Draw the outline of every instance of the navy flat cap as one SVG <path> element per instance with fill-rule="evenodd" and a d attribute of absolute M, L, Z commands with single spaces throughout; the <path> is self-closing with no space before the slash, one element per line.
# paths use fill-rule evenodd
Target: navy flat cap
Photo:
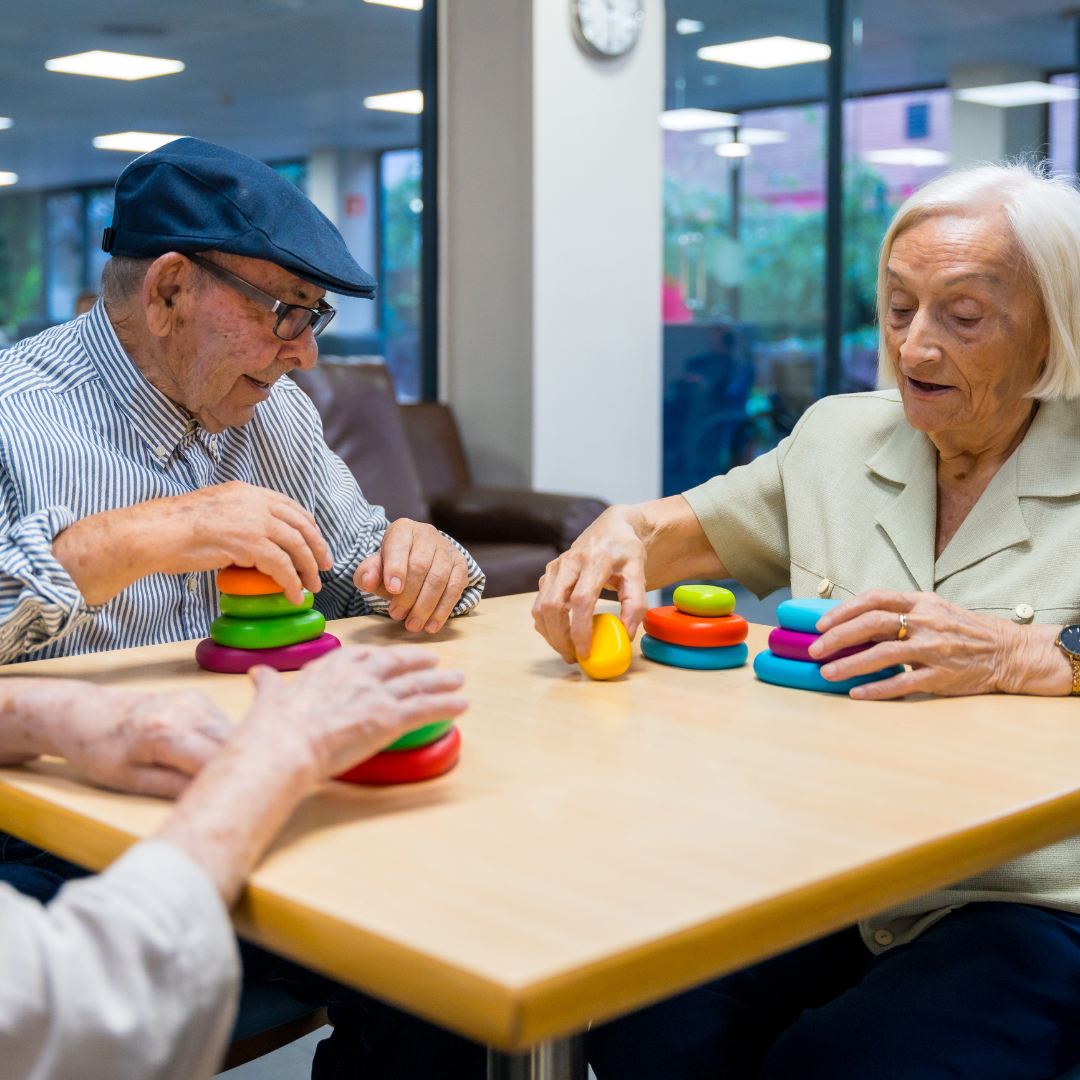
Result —
<path fill-rule="evenodd" d="M 106 229 L 101 248 L 118 257 L 153 258 L 171 251 L 189 253 L 212 250 L 274 262 L 310 283 L 341 295 L 373 297 L 377 282 L 356 263 L 338 230 L 297 187 L 261 161 L 212 143 L 189 137 L 175 140 L 134 160 L 121 174 L 115 186 L 115 205 L 112 227 Z"/>

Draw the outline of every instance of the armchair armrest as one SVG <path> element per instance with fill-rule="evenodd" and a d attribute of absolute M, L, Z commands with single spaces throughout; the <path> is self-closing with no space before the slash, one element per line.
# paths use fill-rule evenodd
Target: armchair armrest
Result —
<path fill-rule="evenodd" d="M 608 507 L 604 501 L 588 497 L 545 493 L 513 488 L 468 486 L 445 493 L 431 502 L 431 520 L 436 527 L 460 541 L 513 542 L 554 545 L 560 552 L 567 550 L 580 533 Z"/>

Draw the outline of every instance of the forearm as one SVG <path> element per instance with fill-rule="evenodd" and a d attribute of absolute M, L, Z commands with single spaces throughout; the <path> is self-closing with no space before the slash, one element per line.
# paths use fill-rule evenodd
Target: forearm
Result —
<path fill-rule="evenodd" d="M 1046 625 L 1011 626 L 1004 649 L 1000 667 L 1004 674 L 998 687 L 1000 692 L 1044 696 L 1065 696 L 1071 693 L 1073 680 L 1072 665 L 1065 653 L 1054 643 L 1062 627 Z"/>
<path fill-rule="evenodd" d="M 248 874 L 297 805 L 311 789 L 316 772 L 307 741 L 287 724 L 276 725 L 271 739 L 259 725 L 258 718 L 250 715 L 224 749 L 206 765 L 181 797 L 173 813 L 155 835 L 182 849 L 208 873 L 228 906 L 233 905 Z M 283 744 L 293 739 L 295 747 L 287 753 Z"/>
<path fill-rule="evenodd" d="M 646 589 L 654 590 L 679 581 L 696 578 L 724 579 L 730 576 L 708 540 L 693 510 L 681 494 L 634 506 L 616 507 L 612 510 L 623 513 L 641 539 L 646 549 Z"/>
<path fill-rule="evenodd" d="M 79 520 L 57 535 L 52 546 L 53 556 L 64 568 L 79 589 L 86 603 L 91 606 L 106 603 L 136 581 L 158 570 L 161 562 L 160 546 L 169 530 L 155 529 L 149 536 L 144 519 L 146 514 L 137 506 L 101 512 Z M 172 500 L 156 500 L 160 505 Z"/>

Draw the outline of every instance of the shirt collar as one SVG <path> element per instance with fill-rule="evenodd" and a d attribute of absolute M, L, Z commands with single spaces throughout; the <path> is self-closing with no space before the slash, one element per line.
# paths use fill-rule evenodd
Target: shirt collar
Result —
<path fill-rule="evenodd" d="M 78 323 L 81 342 L 104 387 L 128 418 L 146 445 L 152 457 L 160 467 L 166 468 L 183 438 L 194 433 L 216 460 L 220 455 L 220 437 L 205 432 L 189 414 L 155 387 L 138 368 L 122 346 L 106 313 L 103 302 L 99 300 L 88 315 Z"/>

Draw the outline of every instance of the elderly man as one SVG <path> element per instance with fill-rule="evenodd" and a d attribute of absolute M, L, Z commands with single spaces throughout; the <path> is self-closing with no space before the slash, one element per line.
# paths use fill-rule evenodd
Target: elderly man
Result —
<path fill-rule="evenodd" d="M 203 636 L 217 611 L 213 570 L 231 563 L 256 567 L 275 578 L 296 603 L 304 587 L 316 593 L 315 606 L 329 618 L 384 611 L 414 631 L 432 632 L 479 601 L 484 576 L 461 547 L 428 525 L 402 519 L 392 524 L 366 501 L 342 462 L 326 448 L 315 408 L 284 374 L 317 362 L 316 335 L 334 314 L 322 298 L 326 289 L 352 296 L 372 296 L 375 282 L 354 262 L 339 234 L 297 188 L 259 161 L 200 140 L 184 138 L 137 159 L 117 181 L 114 223 L 102 244 L 114 255 L 104 273 L 104 299 L 86 316 L 23 342 L 5 354 L 0 411 L 0 658 L 6 662 Z"/>
<path fill-rule="evenodd" d="M 0 663 L 201 637 L 218 611 L 213 570 L 234 563 L 271 574 L 295 604 L 307 588 L 326 618 L 385 612 L 411 630 L 431 633 L 478 602 L 485 578 L 466 551 L 427 524 L 387 518 L 367 503 L 345 465 L 326 448 L 313 404 L 284 374 L 317 362 L 316 336 L 333 317 L 325 291 L 370 298 L 376 284 L 354 261 L 337 230 L 289 181 L 253 158 L 195 139 L 180 139 L 134 161 L 117 180 L 114 219 L 102 242 L 112 256 L 103 278 L 103 300 L 85 315 L 4 352 L 0 403 Z M 255 951 L 245 953 L 246 976 L 289 980 L 301 993 L 334 1003 L 335 1037 L 320 1052 L 316 1075 L 337 1075 L 338 1062 L 362 1057 L 366 1076 L 403 1075 L 396 1056 L 401 1045 L 429 1047 L 451 1078 L 455 1052 L 474 1063 L 479 1048 Z M 48 856 L 0 834 L 0 867 L 37 865 Z M 77 872 L 57 861 L 57 874 Z M 416 1075 L 431 1071 L 425 1057 Z"/>

